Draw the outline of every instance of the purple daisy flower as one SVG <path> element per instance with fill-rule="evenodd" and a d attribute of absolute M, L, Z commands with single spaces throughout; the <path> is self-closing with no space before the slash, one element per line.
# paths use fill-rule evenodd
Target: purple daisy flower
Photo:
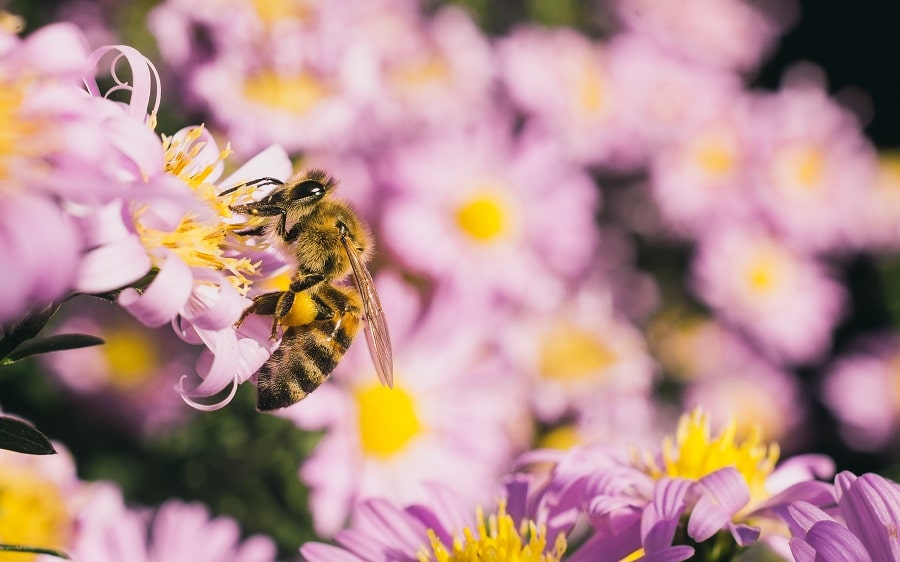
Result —
<path fill-rule="evenodd" d="M 788 508 L 789 517 L 795 525 L 794 537 L 790 542 L 790 548 L 796 562 L 867 562 L 873 560 L 900 560 L 900 540 L 896 531 L 900 526 L 900 485 L 876 474 L 870 473 L 857 476 L 846 470 L 835 477 L 835 497 L 838 509 L 836 513 L 831 514 L 807 502 L 796 502 Z"/>

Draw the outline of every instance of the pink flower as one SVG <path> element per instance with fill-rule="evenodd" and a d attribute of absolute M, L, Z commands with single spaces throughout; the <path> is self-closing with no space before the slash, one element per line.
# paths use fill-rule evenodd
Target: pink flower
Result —
<path fill-rule="evenodd" d="M 896 436 L 900 421 L 900 410 L 897 391 L 900 380 L 900 339 L 895 333 L 871 337 L 860 343 L 852 350 L 837 358 L 828 369 L 822 384 L 822 399 L 839 421 L 839 431 L 844 441 L 849 447 L 859 450 L 877 450 L 889 445 Z"/>
<path fill-rule="evenodd" d="M 534 27 L 520 27 L 502 40 L 497 47 L 501 76 L 512 102 L 531 116 L 537 129 L 559 140 L 565 151 L 577 162 L 608 165 L 617 168 L 628 168 L 638 163 L 643 155 L 643 148 L 629 118 L 627 96 L 612 69 L 611 54 L 606 44 L 593 41 L 571 29 L 546 30 Z"/>
<path fill-rule="evenodd" d="M 4 34 L 0 50 L 0 118 L 4 129 L 0 137 L 0 191 L 5 197 L 0 219 L 0 252 L 5 263 L 14 265 L 14 274 L 7 275 L 0 303 L 0 320 L 7 320 L 29 308 L 42 305 L 67 293 L 76 281 L 76 272 L 85 243 L 74 218 L 84 206 L 99 205 L 120 193 L 121 189 L 107 163 L 112 147 L 104 131 L 106 118 L 114 108 L 110 101 L 89 99 L 79 85 L 81 76 L 90 65 L 82 36 L 75 27 L 65 24 L 44 26 L 23 40 Z"/>
<path fill-rule="evenodd" d="M 711 229 L 700 242 L 697 257 L 693 267 L 693 281 L 698 295 L 726 319 L 761 344 L 772 357 L 790 362 L 807 362 L 817 359 L 829 347 L 832 330 L 841 316 L 846 297 L 840 284 L 830 276 L 823 264 L 794 250 L 780 240 L 757 229 Z"/>
<path fill-rule="evenodd" d="M 523 389 L 498 360 L 483 353 L 484 332 L 459 314 L 458 302 L 438 299 L 423 316 L 412 290 L 393 277 L 379 277 L 377 283 L 393 338 L 395 382 L 392 390 L 380 385 L 365 345 L 356 341 L 335 371 L 332 381 L 324 384 L 302 402 L 279 413 L 304 429 L 326 430 L 326 434 L 300 470 L 300 477 L 311 489 L 310 504 L 317 532 L 330 537 L 342 527 L 355 507 L 367 498 L 380 497 L 407 504 L 425 499 L 428 481 L 437 481 L 460 491 L 460 498 L 471 507 L 490 498 L 496 479 L 529 438 Z"/>
<path fill-rule="evenodd" d="M 783 87 L 777 94 L 758 97 L 750 117 L 754 125 L 758 174 L 755 191 L 758 204 L 778 233 L 796 247 L 816 251 L 832 251 L 847 248 L 859 228 L 865 194 L 874 181 L 876 169 L 876 154 L 871 142 L 863 136 L 858 118 L 828 98 L 823 86 L 803 72 L 810 69 L 801 68 L 788 76 Z"/>
<path fill-rule="evenodd" d="M 659 44 L 662 48 L 703 64 L 743 71 L 750 70 L 757 66 L 783 30 L 793 21 L 796 9 L 795 2 L 748 3 L 741 0 L 702 0 L 683 6 L 646 0 L 618 0 L 615 4 L 616 11 L 629 29 L 647 36 Z"/>
<path fill-rule="evenodd" d="M 596 235 L 594 215 L 598 205 L 598 191 L 586 173 L 568 163 L 558 149 L 544 139 L 528 138 L 513 139 L 508 121 L 486 121 L 473 130 L 447 132 L 395 148 L 385 160 L 381 177 L 396 193 L 384 211 L 382 227 L 383 243 L 403 262 L 441 282 L 449 282 L 464 291 L 505 297 L 515 301 L 545 293 L 552 300 L 559 277 L 571 279 L 586 271 L 593 254 Z"/>
<path fill-rule="evenodd" d="M 126 508 L 118 489 L 107 487 L 84 508 L 88 515 L 82 522 L 69 554 L 75 562 L 156 562 L 190 560 L 201 562 L 269 562 L 275 560 L 275 545 L 270 538 L 258 535 L 242 540 L 240 530 L 235 521 L 227 517 L 211 518 L 206 506 L 196 503 L 185 503 L 178 500 L 169 500 L 154 511 Z"/>

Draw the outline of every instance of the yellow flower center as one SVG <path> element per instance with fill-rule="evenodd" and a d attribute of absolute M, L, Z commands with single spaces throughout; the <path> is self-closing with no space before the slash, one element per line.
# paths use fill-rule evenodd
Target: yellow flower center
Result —
<path fill-rule="evenodd" d="M 596 67 L 596 61 L 592 56 L 581 62 L 577 72 L 575 82 L 576 107 L 580 109 L 583 114 L 596 115 L 602 112 L 607 104 L 607 87 L 605 77 Z"/>
<path fill-rule="evenodd" d="M 38 118 L 21 115 L 21 107 L 27 96 L 28 81 L 22 80 L 10 82 L 0 77 L 0 147 L 0 181 L 4 184 L 11 180 L 16 167 L 23 164 L 29 167 L 34 167 L 38 158 L 51 150 L 46 144 L 50 139 L 43 137 L 38 133 L 50 124 Z M 10 182 L 11 186 L 16 182 Z"/>
<path fill-rule="evenodd" d="M 542 377 L 562 381 L 582 380 L 597 375 L 617 362 L 618 358 L 614 351 L 594 332 L 563 322 L 556 326 L 543 340 L 539 352 L 539 369 Z"/>
<path fill-rule="evenodd" d="M 799 188 L 801 193 L 810 193 L 820 186 L 825 176 L 825 156 L 819 148 L 812 145 L 801 144 L 785 147 L 774 157 L 774 172 L 777 185 L 784 189 Z"/>
<path fill-rule="evenodd" d="M 514 520 L 505 512 L 505 503 L 501 502 L 496 514 L 492 514 L 486 519 L 482 508 L 478 507 L 476 513 L 476 529 L 464 528 L 460 536 L 454 537 L 452 545 L 444 545 L 432 529 L 428 530 L 430 545 L 421 549 L 417 555 L 419 562 L 559 562 L 566 550 L 566 541 L 562 534 L 558 535 L 552 551 L 545 553 L 547 546 L 546 528 L 531 521 L 524 521 L 517 529 Z"/>
<path fill-rule="evenodd" d="M 538 448 L 556 449 L 559 450 L 568 450 L 582 443 L 582 439 L 579 435 L 577 429 L 572 425 L 568 424 L 551 429 L 540 438 L 537 444 Z"/>
<path fill-rule="evenodd" d="M 403 89 L 411 92 L 428 90 L 446 83 L 450 75 L 449 67 L 443 59 L 436 55 L 422 57 L 416 60 L 400 65 L 396 65 L 389 73 L 389 78 L 391 82 Z"/>
<path fill-rule="evenodd" d="M 771 294 L 780 286 L 784 285 L 788 276 L 790 267 L 789 258 L 785 251 L 770 244 L 763 244 L 755 250 L 745 268 L 744 272 L 746 286 L 753 295 L 760 296 Z"/>
<path fill-rule="evenodd" d="M 160 365 L 160 354 L 149 334 L 130 327 L 118 327 L 104 334 L 105 345 L 99 347 L 105 355 L 110 371 L 111 383 L 115 386 L 125 390 L 133 389 L 139 387 L 155 375 Z"/>
<path fill-rule="evenodd" d="M 263 106 L 297 115 L 306 115 L 328 95 L 328 90 L 324 84 L 309 73 L 284 75 L 271 71 L 263 71 L 251 77 L 245 82 L 243 87 L 246 98 Z"/>
<path fill-rule="evenodd" d="M 456 222 L 460 229 L 469 237 L 480 243 L 490 243 L 496 241 L 509 231 L 510 206 L 503 195 L 497 190 L 492 188 L 483 188 L 478 190 L 469 198 L 456 207 Z"/>
<path fill-rule="evenodd" d="M 713 130 L 700 135 L 693 143 L 693 157 L 700 171 L 704 172 L 713 179 L 721 179 L 733 171 L 737 163 L 736 146 L 733 138 L 723 130 Z"/>
<path fill-rule="evenodd" d="M 774 443 L 768 445 L 762 444 L 759 430 L 751 430 L 741 443 L 736 439 L 737 425 L 732 419 L 716 438 L 711 437 L 709 416 L 698 408 L 681 416 L 674 440 L 670 435 L 664 438 L 662 451 L 663 467 L 659 468 L 650 455 L 645 455 L 645 467 L 648 474 L 656 479 L 665 476 L 697 480 L 724 467 L 735 467 L 748 484 L 752 498 L 766 497 L 765 481 L 774 468 L 780 453 L 778 445 Z"/>
<path fill-rule="evenodd" d="M 387 388 L 377 384 L 359 389 L 356 393 L 361 448 L 366 455 L 384 458 L 388 458 L 401 452 L 424 430 L 416 411 L 416 405 L 411 395 L 401 387 Z"/>
<path fill-rule="evenodd" d="M 0 464 L 0 544 L 11 544 L 58 550 L 66 550 L 71 532 L 71 518 L 60 490 L 52 483 L 42 478 L 32 469 L 22 466 Z M 0 552 L 0 562 L 29 562 L 36 559 L 35 554 L 7 552 Z"/>
<path fill-rule="evenodd" d="M 252 282 L 247 278 L 258 273 L 258 266 L 245 257 L 226 257 L 227 238 L 232 230 L 238 229 L 240 225 L 229 225 L 223 220 L 232 216 L 229 206 L 239 194 L 233 193 L 223 197 L 218 195 L 219 189 L 206 180 L 218 164 L 230 154 L 230 149 L 221 150 L 218 160 L 195 172 L 190 166 L 205 144 L 198 141 L 203 132 L 203 127 L 194 127 L 182 140 L 163 136 L 163 144 L 165 151 L 165 170 L 183 181 L 200 201 L 210 209 L 213 219 L 202 218 L 192 213 L 186 214 L 174 230 L 164 231 L 147 226 L 140 218 L 149 210 L 145 207 L 135 209 L 136 228 L 143 245 L 148 249 L 157 266 L 160 258 L 152 250 L 162 248 L 170 250 L 189 266 L 210 268 L 226 272 L 226 278 L 244 295 L 249 289 Z"/>
<path fill-rule="evenodd" d="M 259 18 L 265 25 L 270 26 L 284 20 L 302 20 L 307 18 L 310 14 L 311 10 L 306 2 L 295 0 L 253 0 L 252 4 Z"/>

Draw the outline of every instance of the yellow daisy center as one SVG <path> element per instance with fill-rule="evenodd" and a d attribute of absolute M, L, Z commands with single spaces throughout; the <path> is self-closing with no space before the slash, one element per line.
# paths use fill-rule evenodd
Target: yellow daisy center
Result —
<path fill-rule="evenodd" d="M 361 448 L 366 455 L 385 459 L 402 452 L 424 429 L 416 410 L 416 405 L 412 395 L 401 387 L 388 388 L 378 385 L 372 385 L 358 390 L 355 395 L 358 411 L 358 421 Z"/>
<path fill-rule="evenodd" d="M 663 466 L 659 468 L 650 455 L 645 455 L 645 469 L 654 479 L 666 476 L 697 480 L 724 467 L 735 467 L 747 483 L 753 498 L 765 497 L 765 481 L 774 468 L 780 453 L 778 445 L 774 443 L 767 445 L 761 442 L 760 431 L 752 429 L 742 441 L 737 440 L 737 425 L 732 419 L 715 438 L 711 436 L 709 416 L 699 408 L 681 416 L 675 437 L 668 436 L 663 440 L 662 455 Z"/>
<path fill-rule="evenodd" d="M 798 188 L 800 192 L 812 192 L 820 186 L 824 178 L 826 162 L 824 153 L 817 146 L 806 144 L 799 144 L 786 147 L 779 151 L 774 158 L 774 172 L 777 185 L 785 189 Z"/>
<path fill-rule="evenodd" d="M 99 348 L 104 353 L 110 372 L 110 381 L 114 386 L 127 390 L 139 387 L 144 383 L 153 378 L 160 365 L 160 354 L 149 333 L 134 328 L 124 327 L 119 327 L 104 334 L 105 344 Z"/>
<path fill-rule="evenodd" d="M 546 432 L 539 440 L 537 444 L 537 448 L 557 449 L 558 450 L 568 450 L 583 443 L 576 427 L 569 424 L 556 427 Z"/>
<path fill-rule="evenodd" d="M 203 127 L 195 127 L 181 139 L 162 137 L 165 151 L 165 170 L 183 181 L 200 201 L 209 208 L 214 219 L 202 218 L 193 213 L 186 214 L 176 228 L 170 231 L 159 230 L 145 225 L 141 218 L 148 208 L 138 208 L 134 210 L 137 232 L 144 246 L 151 250 L 151 259 L 159 260 L 152 250 L 162 248 L 170 250 L 189 266 L 209 268 L 227 272 L 226 277 L 242 294 L 246 294 L 251 284 L 248 276 L 256 275 L 258 266 L 245 257 L 225 257 L 226 240 L 231 231 L 239 227 L 225 223 L 224 219 L 232 217 L 229 205 L 234 202 L 237 192 L 221 198 L 218 194 L 219 189 L 206 180 L 218 164 L 230 154 L 230 149 L 221 150 L 218 160 L 195 172 L 190 166 L 203 147 L 204 142 L 198 142 L 203 132 Z"/>
<path fill-rule="evenodd" d="M 592 57 L 586 57 L 577 68 L 575 73 L 574 86 L 575 105 L 583 115 L 598 115 L 604 111 L 608 103 L 607 87 L 606 78 L 596 65 L 596 59 Z"/>
<path fill-rule="evenodd" d="M 44 479 L 32 469 L 24 466 L 0 465 L 0 544 L 10 544 L 65 551 L 71 532 L 71 518 L 60 490 L 51 482 Z M 36 555 L 27 553 L 0 552 L 0 562 L 29 562 L 35 560 Z"/>
<path fill-rule="evenodd" d="M 539 352 L 539 369 L 542 377 L 562 381 L 583 380 L 599 373 L 616 363 L 618 356 L 596 333 L 568 323 L 561 323 L 543 339 Z"/>
<path fill-rule="evenodd" d="M 4 124 L 0 128 L 0 181 L 4 184 L 10 180 L 15 168 L 21 163 L 33 167 L 36 159 L 50 150 L 46 144 L 50 139 L 43 137 L 38 133 L 50 124 L 41 119 L 22 115 L 21 108 L 27 96 L 28 83 L 25 79 L 12 82 L 0 78 L 0 123 Z"/>
<path fill-rule="evenodd" d="M 265 25 L 270 26 L 284 20 L 301 20 L 305 19 L 310 15 L 311 9 L 305 2 L 294 0 L 253 0 L 252 4 L 259 18 Z"/>
<path fill-rule="evenodd" d="M 430 55 L 394 67 L 389 74 L 390 81 L 404 90 L 412 92 L 429 90 L 434 87 L 446 83 L 450 75 L 449 67 L 443 59 L 436 55 Z"/>
<path fill-rule="evenodd" d="M 559 562 L 566 550 L 566 541 L 562 534 L 558 535 L 551 552 L 545 553 L 547 546 L 546 527 L 526 520 L 517 528 L 512 518 L 505 512 L 505 503 L 501 502 L 496 513 L 486 518 L 482 507 L 476 509 L 476 529 L 464 528 L 459 536 L 454 537 L 452 545 L 444 545 L 432 530 L 427 530 L 431 545 L 422 548 L 418 554 L 418 562 Z"/>
<path fill-rule="evenodd" d="M 693 143 L 692 150 L 694 160 L 699 170 L 714 179 L 720 179 L 726 176 L 734 170 L 737 164 L 737 155 L 734 141 L 725 131 L 713 130 L 700 135 Z"/>
<path fill-rule="evenodd" d="M 457 206 L 455 218 L 458 226 L 464 234 L 477 242 L 484 243 L 492 243 L 503 237 L 510 229 L 510 219 L 511 211 L 509 201 L 496 189 L 487 187 L 476 190 L 472 195 Z"/>
<path fill-rule="evenodd" d="M 263 71 L 249 78 L 244 84 L 243 88 L 246 98 L 261 105 L 296 115 L 306 115 L 329 94 L 327 87 L 319 80 L 309 73 L 301 73 L 289 75 L 285 75 L 272 71 Z"/>
<path fill-rule="evenodd" d="M 757 296 L 761 296 L 774 293 L 779 287 L 785 285 L 790 269 L 789 256 L 782 250 L 772 245 L 762 245 L 755 250 L 746 264 L 744 271 L 745 284 L 750 293 Z"/>

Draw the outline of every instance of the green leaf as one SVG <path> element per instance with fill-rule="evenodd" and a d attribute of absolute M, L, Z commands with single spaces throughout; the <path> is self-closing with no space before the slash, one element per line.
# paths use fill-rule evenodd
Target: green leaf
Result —
<path fill-rule="evenodd" d="M 4 551 L 9 552 L 18 552 L 40 554 L 45 554 L 68 560 L 72 559 L 68 555 L 63 552 L 45 548 L 16 545 L 0 544 L 0 552 Z"/>
<path fill-rule="evenodd" d="M 104 344 L 104 340 L 95 336 L 83 334 L 60 334 L 50 336 L 30 339 L 24 342 L 11 352 L 5 360 L 7 362 L 17 361 L 26 357 L 39 354 L 80 348 Z"/>
<path fill-rule="evenodd" d="M 0 359 L 5 359 L 24 342 L 36 336 L 58 310 L 59 304 L 52 304 L 40 310 L 31 311 L 9 323 L 2 325 L 2 338 L 0 338 Z"/>
<path fill-rule="evenodd" d="M 26 454 L 39 455 L 55 454 L 56 452 L 48 438 L 30 424 L 22 420 L 7 416 L 0 416 L 0 448 Z"/>

